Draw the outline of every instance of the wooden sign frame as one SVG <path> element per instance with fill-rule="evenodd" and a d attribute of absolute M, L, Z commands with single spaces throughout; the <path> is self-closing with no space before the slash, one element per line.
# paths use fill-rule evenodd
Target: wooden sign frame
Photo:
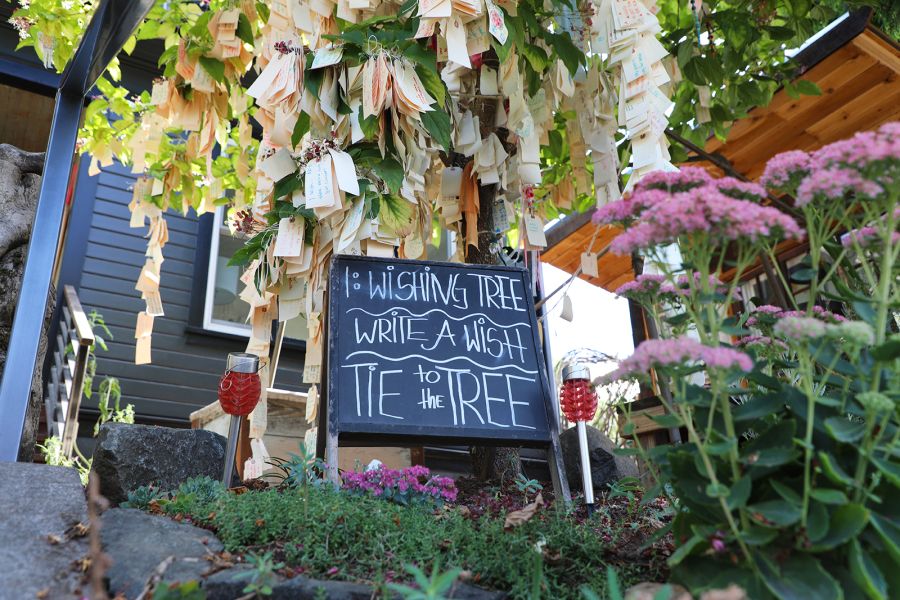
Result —
<path fill-rule="evenodd" d="M 331 257 L 328 288 L 326 292 L 327 322 L 323 336 L 323 369 L 326 379 L 321 386 L 318 415 L 317 456 L 326 460 L 328 478 L 335 483 L 339 482 L 338 466 L 339 446 L 346 441 L 355 446 L 380 446 L 406 444 L 420 445 L 428 442 L 461 445 L 532 447 L 545 448 L 555 492 L 567 502 L 571 500 L 569 488 L 564 469 L 559 434 L 559 425 L 540 337 L 528 271 L 520 268 L 495 265 L 481 265 L 387 258 L 340 255 Z M 474 271 L 502 272 L 522 278 L 526 311 L 531 331 L 549 436 L 520 431 L 521 435 L 501 437 L 475 437 L 436 435 L 417 426 L 380 424 L 364 427 L 358 425 L 342 426 L 337 401 L 333 389 L 340 376 L 340 366 L 333 355 L 337 347 L 329 342 L 331 334 L 338 329 L 341 315 L 337 309 L 337 298 L 331 293 L 339 265 L 353 263 L 433 267 L 441 269 L 456 268 L 469 272 Z"/>

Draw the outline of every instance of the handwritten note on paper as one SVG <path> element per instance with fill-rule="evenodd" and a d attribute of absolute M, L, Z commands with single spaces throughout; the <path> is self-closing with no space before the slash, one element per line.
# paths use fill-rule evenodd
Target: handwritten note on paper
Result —
<path fill-rule="evenodd" d="M 531 215 L 526 215 L 525 219 L 526 233 L 529 243 L 534 246 L 546 247 L 547 241 L 544 232 L 544 224 L 538 217 Z"/>
<path fill-rule="evenodd" d="M 274 256 L 283 257 L 298 257 L 302 255 L 305 228 L 304 223 L 304 219 L 300 217 L 285 217 L 280 220 L 278 230 L 274 251 Z"/>
<path fill-rule="evenodd" d="M 342 316 L 329 324 L 329 410 L 335 410 L 339 431 L 539 441 L 549 439 L 548 418 L 549 391 L 535 331 L 534 315 L 524 274 L 516 270 L 398 260 L 339 256 L 333 260 L 329 282 L 330 314 Z"/>
<path fill-rule="evenodd" d="M 449 60 L 454 62 L 467 68 L 471 68 L 471 63 L 467 46 L 466 33 L 466 29 L 461 19 L 458 15 L 454 15 L 448 21 L 446 36 Z"/>
<path fill-rule="evenodd" d="M 332 160 L 330 155 L 324 155 L 320 158 L 312 160 L 307 163 L 305 177 L 305 184 L 306 206 L 312 208 L 329 207 L 334 205 L 335 191 L 333 187 L 334 183 L 332 176 Z"/>

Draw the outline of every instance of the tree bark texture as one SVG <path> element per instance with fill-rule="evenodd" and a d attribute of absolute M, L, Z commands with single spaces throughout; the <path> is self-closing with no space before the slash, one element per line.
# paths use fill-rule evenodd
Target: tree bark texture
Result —
<path fill-rule="evenodd" d="M 40 188 L 41 174 L 44 163 L 44 153 L 25 152 L 8 144 L 0 144 L 0 213 L 4 217 L 0 221 L 0 373 L 5 365 L 14 314 L 18 302 L 24 266 Z M 45 316 L 35 371 L 32 375 L 32 391 L 27 410 L 19 452 L 19 460 L 29 462 L 33 459 L 43 395 L 41 373 L 47 346 L 46 328 L 55 306 L 55 290 L 51 288 L 48 312 Z M 68 177 L 68 172 L 57 176 Z"/>
<path fill-rule="evenodd" d="M 522 471 L 522 466 L 518 448 L 485 446 L 471 446 L 470 450 L 473 472 L 476 478 L 482 481 L 498 478 L 501 482 L 514 480 Z M 473 264 L 497 265 L 497 255 L 492 253 L 490 247 L 493 229 L 493 205 L 496 194 L 496 185 L 479 186 L 478 240 L 477 247 L 471 246 L 466 247 L 466 262 Z"/>

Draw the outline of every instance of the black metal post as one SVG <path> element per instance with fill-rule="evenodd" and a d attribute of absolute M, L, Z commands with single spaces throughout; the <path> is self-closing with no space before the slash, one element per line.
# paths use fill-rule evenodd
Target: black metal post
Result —
<path fill-rule="evenodd" d="M 61 77 L 47 150 L 39 197 L 27 253 L 19 300 L 16 308 L 0 390 L 0 461 L 17 461 L 26 414 L 30 399 L 33 377 L 55 264 L 57 246 L 60 236 L 69 181 L 84 104 L 84 97 L 146 16 L 155 0 L 102 0 L 92 18 L 72 60 Z"/>

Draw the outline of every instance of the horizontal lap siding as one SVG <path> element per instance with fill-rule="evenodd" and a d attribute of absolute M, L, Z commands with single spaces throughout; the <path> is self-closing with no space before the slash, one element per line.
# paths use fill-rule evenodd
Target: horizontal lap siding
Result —
<path fill-rule="evenodd" d="M 187 332 L 191 304 L 194 293 L 202 298 L 205 293 L 206 278 L 194 282 L 194 264 L 197 248 L 198 219 L 192 213 L 188 216 L 170 213 L 166 217 L 170 238 L 163 250 L 164 260 L 161 271 L 161 291 L 165 316 L 155 318 L 151 365 L 134 365 L 134 330 L 137 313 L 145 306 L 134 286 L 145 259 L 146 227 L 130 228 L 128 204 L 132 196 L 131 186 L 136 178 L 125 168 L 117 164 L 103 170 L 99 178 L 78 293 L 86 312 L 95 309 L 103 315 L 113 337 L 107 341 L 108 351 L 98 350 L 97 377 L 110 376 L 120 379 L 124 402 L 133 404 L 139 418 L 176 418 L 186 425 L 190 412 L 216 400 L 216 386 L 224 368 L 226 353 L 245 349 L 243 342 Z M 277 385 L 281 389 L 299 390 L 302 367 L 302 353 L 287 350 L 282 354 Z M 95 400 L 85 402 L 86 411 L 92 412 Z"/>

